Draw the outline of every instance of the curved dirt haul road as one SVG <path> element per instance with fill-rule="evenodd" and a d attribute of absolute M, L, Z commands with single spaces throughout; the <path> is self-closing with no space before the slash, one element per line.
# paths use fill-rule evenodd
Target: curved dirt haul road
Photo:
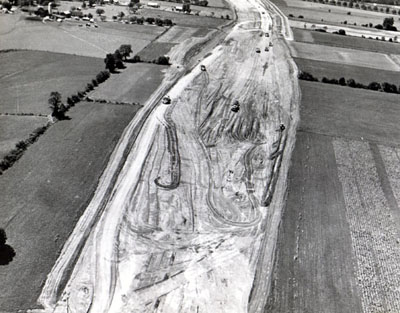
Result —
<path fill-rule="evenodd" d="M 91 203 L 64 248 L 45 285 L 39 301 L 45 309 L 31 312 L 111 313 L 134 312 L 217 312 L 238 313 L 263 311 L 267 297 L 277 234 L 285 195 L 287 173 L 294 142 L 300 96 L 297 80 L 297 69 L 289 54 L 285 40 L 293 39 L 287 20 L 273 4 L 263 0 L 230 0 L 237 12 L 238 20 L 221 45 L 217 46 L 201 63 L 206 66 L 206 73 L 198 66 L 179 80 L 168 92 L 173 104 L 154 103 L 161 98 L 155 95 L 150 101 L 151 110 L 136 117 L 121 140 L 128 140 L 135 123 L 142 117 L 145 121 L 115 181 L 110 178 L 102 180 Z M 171 177 L 174 188 L 165 188 L 154 182 L 158 179 Z M 110 160 L 109 168 L 117 167 L 116 157 L 118 148 Z M 179 163 L 179 185 L 175 181 L 173 172 Z M 112 191 L 105 201 L 100 201 L 101 196 L 111 187 Z M 232 110 L 232 103 L 239 102 L 239 110 Z"/>

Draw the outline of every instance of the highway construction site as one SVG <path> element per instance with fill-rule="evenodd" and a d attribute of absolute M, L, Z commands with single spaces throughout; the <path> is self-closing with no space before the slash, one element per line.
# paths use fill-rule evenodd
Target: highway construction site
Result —
<path fill-rule="evenodd" d="M 77 224 L 48 277 L 38 301 L 44 309 L 30 312 L 91 312 L 95 313 L 148 312 L 236 312 L 263 312 L 269 290 L 277 235 L 286 189 L 286 178 L 298 120 L 299 91 L 296 66 L 290 56 L 286 41 L 293 39 L 287 20 L 274 5 L 267 1 L 252 0 L 248 1 L 232 0 L 238 18 L 222 42 L 206 54 L 196 65 L 189 69 L 171 86 L 171 82 L 181 72 L 179 46 L 171 54 L 172 65 L 163 83 L 124 132 L 100 181 L 95 195 Z M 141 122 L 141 129 L 132 147 L 127 151 L 126 147 L 133 130 Z M 114 180 L 121 158 L 126 152 L 126 160 Z"/>

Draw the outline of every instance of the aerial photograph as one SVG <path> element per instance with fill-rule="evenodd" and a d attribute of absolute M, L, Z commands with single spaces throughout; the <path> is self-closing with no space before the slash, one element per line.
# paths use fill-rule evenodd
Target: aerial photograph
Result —
<path fill-rule="evenodd" d="M 0 0 L 0 313 L 400 313 L 400 0 Z"/>

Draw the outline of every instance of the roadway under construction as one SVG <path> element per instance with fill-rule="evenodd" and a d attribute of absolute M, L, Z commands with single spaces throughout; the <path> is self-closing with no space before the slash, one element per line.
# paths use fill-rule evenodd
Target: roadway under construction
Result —
<path fill-rule="evenodd" d="M 138 136 L 129 153 L 116 181 L 110 179 L 116 160 L 122 153 L 131 133 L 127 130 L 112 156 L 94 197 L 65 246 L 46 283 L 39 301 L 45 309 L 33 312 L 90 312 L 94 313 L 149 312 L 236 312 L 263 312 L 267 298 L 277 235 L 285 194 L 287 170 L 294 142 L 300 96 L 297 80 L 297 69 L 290 55 L 285 41 L 293 39 L 287 20 L 271 2 L 259 0 L 230 0 L 237 13 L 237 21 L 222 43 L 216 47 L 195 67 L 178 80 L 168 91 L 172 103 L 163 103 L 155 95 L 145 106 L 142 113 L 130 124 L 132 128 L 140 117 L 145 120 Z M 105 200 L 105 190 L 113 190 Z M 165 92 L 165 86 L 160 86 L 158 93 Z"/>

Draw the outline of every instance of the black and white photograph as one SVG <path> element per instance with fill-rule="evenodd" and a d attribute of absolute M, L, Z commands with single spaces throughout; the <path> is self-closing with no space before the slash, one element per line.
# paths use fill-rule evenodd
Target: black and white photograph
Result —
<path fill-rule="evenodd" d="M 400 313 L 400 0 L 0 0 L 0 313 Z"/>

